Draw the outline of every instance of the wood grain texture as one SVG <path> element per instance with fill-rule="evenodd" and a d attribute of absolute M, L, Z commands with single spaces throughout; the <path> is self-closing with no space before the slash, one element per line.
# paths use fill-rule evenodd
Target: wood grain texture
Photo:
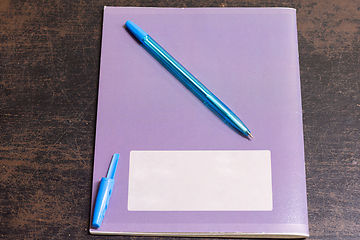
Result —
<path fill-rule="evenodd" d="M 162 0 L 158 1 L 131 0 L 127 1 L 10 0 L 1 0 L 0 5 L 0 44 L 1 48 L 0 63 L 0 115 L 1 205 L 0 238 L 7 239 L 126 239 L 131 237 L 92 236 L 88 234 L 97 95 L 103 6 L 213 7 L 251 7 L 268 6 L 293 7 L 297 9 L 298 31 L 302 93 L 310 232 L 310 239 L 360 239 L 360 83 L 359 74 L 360 2 L 355 0 L 253 1 L 235 1 L 231 0 L 205 1 Z"/>

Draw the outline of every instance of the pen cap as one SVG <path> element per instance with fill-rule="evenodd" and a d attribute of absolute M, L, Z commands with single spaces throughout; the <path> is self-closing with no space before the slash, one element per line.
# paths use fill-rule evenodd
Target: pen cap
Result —
<path fill-rule="evenodd" d="M 128 20 L 125 24 L 125 25 L 130 32 L 141 42 L 144 42 L 142 41 L 144 37 L 148 35 L 147 33 L 134 23 L 132 21 Z"/>
<path fill-rule="evenodd" d="M 96 228 L 99 228 L 104 217 L 109 203 L 110 197 L 111 196 L 115 181 L 114 179 L 106 178 L 103 177 L 100 183 L 95 205 L 94 210 L 93 217 L 92 226 Z"/>

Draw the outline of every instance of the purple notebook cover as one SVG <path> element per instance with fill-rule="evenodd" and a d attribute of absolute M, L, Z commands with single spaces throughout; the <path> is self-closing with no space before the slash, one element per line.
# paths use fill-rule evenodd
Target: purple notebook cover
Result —
<path fill-rule="evenodd" d="M 90 228 L 91 234 L 130 234 L 181 235 L 185 233 L 203 235 L 218 234 L 222 236 L 308 236 L 308 225 L 301 100 L 296 21 L 295 9 L 283 8 L 153 8 L 105 7 L 104 14 L 94 163 L 91 218 L 96 195 L 101 178 L 105 177 L 113 154 L 120 153 L 120 159 L 115 178 L 115 185 L 106 215 L 99 229 Z M 271 150 L 272 195 L 273 211 L 128 211 L 129 153 L 135 150 Z M 126 20 L 132 20 L 150 35 L 240 117 L 255 136 L 249 141 L 231 129 L 210 111 L 189 91 L 148 53 L 129 33 L 124 26 Z"/>

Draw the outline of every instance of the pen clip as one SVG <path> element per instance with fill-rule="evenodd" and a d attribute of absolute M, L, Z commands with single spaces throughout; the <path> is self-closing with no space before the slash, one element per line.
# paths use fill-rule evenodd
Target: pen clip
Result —
<path fill-rule="evenodd" d="M 106 178 L 114 179 L 117 166 L 119 157 L 119 154 L 115 153 L 113 156 L 108 172 Z"/>

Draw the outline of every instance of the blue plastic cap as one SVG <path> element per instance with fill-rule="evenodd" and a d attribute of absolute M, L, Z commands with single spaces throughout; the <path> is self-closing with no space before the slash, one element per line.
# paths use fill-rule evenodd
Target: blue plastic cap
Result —
<path fill-rule="evenodd" d="M 102 178 L 99 188 L 97 196 L 97 202 L 96 200 L 94 211 L 92 225 L 95 228 L 99 228 L 102 222 L 105 215 L 105 213 L 108 207 L 109 201 L 111 196 L 115 181 L 114 179 L 106 178 Z"/>
<path fill-rule="evenodd" d="M 125 24 L 126 28 L 141 42 L 143 42 L 143 38 L 148 35 L 147 33 L 134 23 L 132 21 L 128 20 Z"/>
<path fill-rule="evenodd" d="M 95 228 L 99 228 L 102 222 L 106 212 L 115 182 L 114 178 L 119 158 L 119 154 L 115 153 L 112 158 L 112 160 L 106 178 L 102 178 L 100 183 L 97 195 L 94 209 L 92 225 Z"/>

